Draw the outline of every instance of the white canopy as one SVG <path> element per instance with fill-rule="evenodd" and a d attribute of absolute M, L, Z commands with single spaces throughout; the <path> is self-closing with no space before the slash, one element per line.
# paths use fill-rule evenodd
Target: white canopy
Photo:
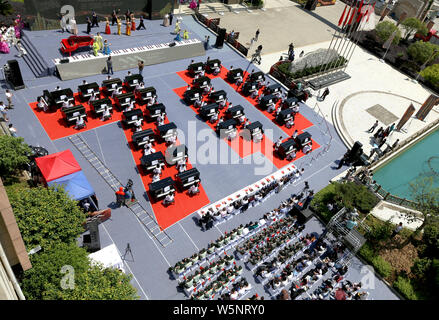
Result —
<path fill-rule="evenodd" d="M 91 259 L 91 264 L 100 263 L 106 268 L 112 268 L 121 269 L 124 273 L 125 271 L 123 262 L 119 254 L 117 247 L 113 244 L 110 245 L 100 250 L 93 253 L 89 254 L 89 258 Z"/>

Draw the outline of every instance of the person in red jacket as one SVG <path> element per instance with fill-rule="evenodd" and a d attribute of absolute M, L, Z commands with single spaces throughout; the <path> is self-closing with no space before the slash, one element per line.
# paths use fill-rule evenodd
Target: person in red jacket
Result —
<path fill-rule="evenodd" d="M 122 187 L 120 187 L 118 191 L 114 194 L 116 194 L 116 203 L 119 208 L 122 204 L 125 204 L 125 195 L 124 188 Z"/>

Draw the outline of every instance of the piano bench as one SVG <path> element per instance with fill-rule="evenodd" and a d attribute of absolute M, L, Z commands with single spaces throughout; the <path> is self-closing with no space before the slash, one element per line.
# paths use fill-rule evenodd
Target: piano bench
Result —
<path fill-rule="evenodd" d="M 190 193 L 188 190 L 188 194 L 191 198 L 192 197 L 200 193 L 200 190 L 198 190 L 194 193 Z"/>
<path fill-rule="evenodd" d="M 175 199 L 171 202 L 165 203 L 163 200 L 162 204 L 166 207 L 167 207 L 171 205 L 175 205 Z"/>

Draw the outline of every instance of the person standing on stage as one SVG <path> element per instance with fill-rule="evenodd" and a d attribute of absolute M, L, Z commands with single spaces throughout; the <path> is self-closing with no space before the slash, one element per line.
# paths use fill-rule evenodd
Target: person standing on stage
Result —
<path fill-rule="evenodd" d="M 126 21 L 126 35 L 130 36 L 131 34 L 131 23 L 129 17 Z"/>
<path fill-rule="evenodd" d="M 109 56 L 106 63 L 107 63 L 107 74 L 110 74 L 111 71 L 111 74 L 114 74 L 113 70 L 113 66 L 111 56 Z"/>
<path fill-rule="evenodd" d="M 11 91 L 8 89 L 6 89 L 5 93 L 8 103 L 8 107 L 6 108 L 10 109 L 13 109 L 12 99 L 13 95 Z"/>
<path fill-rule="evenodd" d="M 131 31 L 135 31 L 136 29 L 135 18 L 133 12 L 130 17 L 131 19 Z"/>
<path fill-rule="evenodd" d="M 109 44 L 107 40 L 105 40 L 104 43 L 103 48 L 103 52 L 105 55 L 109 55 L 111 54 L 111 50 L 109 46 L 112 44 Z"/>
<path fill-rule="evenodd" d="M 141 76 L 144 68 L 144 62 L 140 60 L 139 59 L 138 66 L 139 73 Z"/>
<path fill-rule="evenodd" d="M 96 42 L 98 46 L 98 49 L 99 51 L 102 50 L 103 46 L 103 39 L 101 35 L 100 36 L 100 32 L 98 32 L 96 36 L 94 38 L 94 42 Z"/>
<path fill-rule="evenodd" d="M 105 34 L 111 34 L 110 24 L 109 21 L 108 17 L 106 17 L 106 21 L 105 24 L 106 22 L 105 30 Z"/>
<path fill-rule="evenodd" d="M 169 23 L 172 27 L 173 15 L 172 10 L 171 12 L 170 10 L 169 17 Z"/>
<path fill-rule="evenodd" d="M 130 9 L 127 9 L 127 10 L 125 14 L 126 20 L 129 20 L 130 19 L 131 13 Z"/>
<path fill-rule="evenodd" d="M 92 25 L 91 21 L 89 17 L 87 17 L 86 21 L 87 25 L 87 29 L 86 33 L 89 34 L 90 34 L 91 30 L 91 25 Z"/>
<path fill-rule="evenodd" d="M 75 35 L 79 34 L 78 33 L 77 24 L 75 18 L 76 17 L 72 17 L 70 20 L 70 26 L 71 32 Z"/>
<path fill-rule="evenodd" d="M 98 22 L 98 18 L 96 13 L 92 8 L 92 20 L 91 18 L 92 23 L 91 27 L 95 27 L 93 26 L 99 27 Z"/>
<path fill-rule="evenodd" d="M 369 133 L 373 133 L 373 132 L 378 125 L 378 120 L 376 120 L 376 121 L 373 125 L 367 132 Z"/>
<path fill-rule="evenodd" d="M 121 24 L 121 20 L 118 16 L 117 21 L 117 35 L 121 35 L 121 28 L 122 22 Z"/>
<path fill-rule="evenodd" d="M 140 21 L 138 26 L 137 29 L 138 30 L 142 29 L 142 28 L 146 30 L 146 28 L 144 24 L 143 15 L 140 16 Z"/>
<path fill-rule="evenodd" d="M 116 24 L 118 19 L 117 14 L 119 13 L 120 9 L 115 10 L 115 8 L 112 12 L 111 16 L 112 18 L 112 26 L 114 26 L 115 22 Z"/>
<path fill-rule="evenodd" d="M 258 39 L 260 32 L 259 28 L 258 28 L 255 34 L 255 38 L 254 36 L 255 41 L 258 41 Z"/>
<path fill-rule="evenodd" d="M 324 101 L 327 95 L 330 93 L 329 88 L 326 88 L 323 93 L 320 99 L 322 101 Z"/>

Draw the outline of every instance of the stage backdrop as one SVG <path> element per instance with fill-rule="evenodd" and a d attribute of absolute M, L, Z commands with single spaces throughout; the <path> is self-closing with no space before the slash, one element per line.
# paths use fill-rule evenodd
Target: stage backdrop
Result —
<path fill-rule="evenodd" d="M 161 19 L 167 13 L 174 9 L 174 0 L 24 0 L 24 15 L 33 30 L 55 29 L 60 28 L 60 22 L 58 16 L 62 9 L 65 13 L 67 8 L 70 14 L 73 10 L 78 24 L 86 23 L 86 17 L 91 15 L 93 8 L 99 17 L 99 20 L 103 20 L 105 17 L 110 16 L 113 9 L 120 9 L 119 15 L 124 15 L 128 8 L 134 13 L 137 19 L 141 14 L 148 19 Z"/>

